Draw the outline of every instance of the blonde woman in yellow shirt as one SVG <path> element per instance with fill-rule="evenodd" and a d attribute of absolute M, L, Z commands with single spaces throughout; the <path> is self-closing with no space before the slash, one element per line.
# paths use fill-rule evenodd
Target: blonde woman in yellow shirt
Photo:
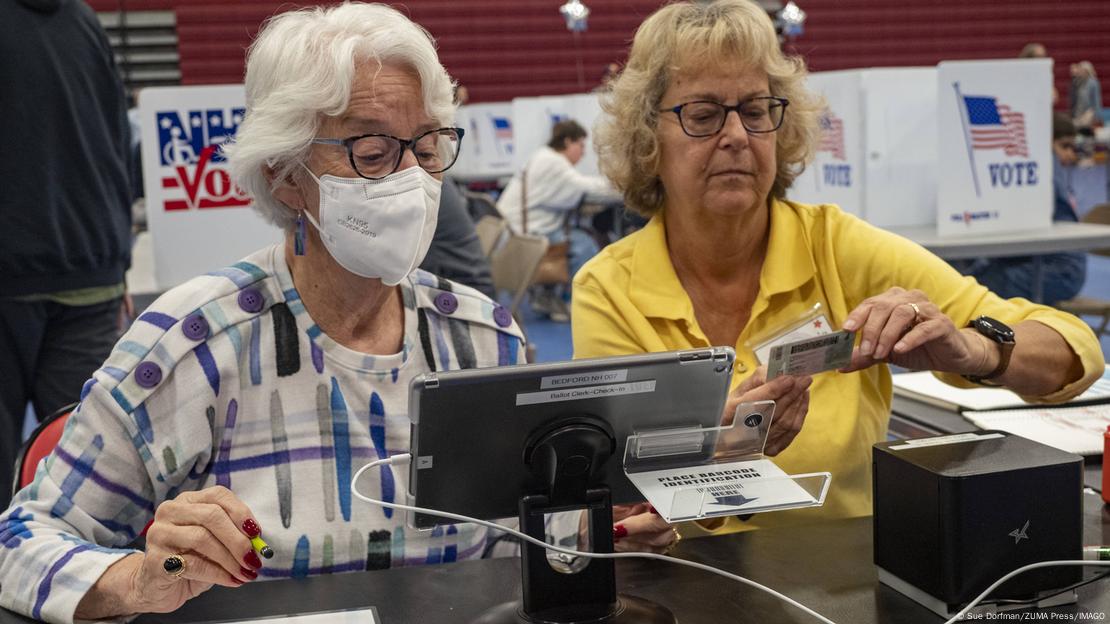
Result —
<path fill-rule="evenodd" d="M 759 515 L 745 522 L 735 518 L 688 531 L 722 531 L 871 514 L 870 447 L 886 437 L 891 398 L 889 364 L 938 372 L 945 381 L 962 386 L 972 385 L 964 376 L 1006 386 L 1031 401 L 1063 401 L 1080 393 L 1103 373 L 1103 357 L 1092 331 L 1078 318 L 1021 299 L 1003 300 L 914 243 L 873 227 L 831 205 L 806 205 L 785 200 L 783 195 L 813 150 L 820 101 L 804 89 L 805 63 L 782 56 L 773 26 L 763 9 L 744 0 L 670 4 L 649 17 L 637 32 L 628 63 L 603 104 L 610 120 L 598 130 L 601 168 L 622 192 L 629 207 L 652 219 L 644 229 L 604 249 L 575 278 L 572 317 L 576 358 L 719 345 L 732 345 L 738 353 L 731 400 L 771 397 L 789 405 L 777 415 L 767 452 L 789 473 L 832 471 L 832 485 L 824 507 Z M 767 341 L 809 323 L 858 331 L 851 366 L 805 379 L 780 378 L 762 385 L 759 356 Z M 1004 324 L 1012 327 L 1012 340 L 1004 335 Z M 969 327 L 979 317 L 994 319 Z"/>

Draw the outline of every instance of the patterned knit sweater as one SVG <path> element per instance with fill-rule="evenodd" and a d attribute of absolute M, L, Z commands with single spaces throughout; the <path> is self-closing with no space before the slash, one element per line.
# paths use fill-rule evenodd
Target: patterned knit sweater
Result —
<path fill-rule="evenodd" d="M 353 499 L 349 483 L 354 472 L 368 461 L 409 450 L 408 390 L 411 379 L 426 371 L 515 364 L 523 361 L 522 334 L 506 311 L 476 291 L 417 270 L 401 283 L 405 320 L 403 351 L 390 355 L 366 355 L 346 348 L 326 336 L 309 316 L 294 286 L 280 245 L 259 251 L 233 266 L 192 280 L 164 294 L 138 319 L 82 390 L 80 407 L 69 420 L 56 451 L 39 465 L 34 483 L 20 492 L 0 521 L 0 606 L 52 622 L 71 622 L 78 602 L 107 567 L 127 554 L 160 503 L 186 491 L 221 485 L 230 488 L 252 511 L 275 555 L 259 572 L 262 579 L 453 561 L 480 557 L 487 538 L 485 530 L 468 524 L 421 532 L 406 527 L 404 515 Z M 395 501 L 407 483 L 407 467 L 368 472 L 360 482 L 361 491 Z"/>

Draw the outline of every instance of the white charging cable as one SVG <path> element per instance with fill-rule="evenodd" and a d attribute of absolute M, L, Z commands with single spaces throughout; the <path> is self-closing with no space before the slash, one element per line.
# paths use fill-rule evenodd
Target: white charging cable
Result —
<path fill-rule="evenodd" d="M 613 553 L 600 553 L 584 552 L 549 544 L 516 530 L 491 522 L 455 513 L 377 500 L 361 494 L 356 485 L 362 474 L 369 469 L 385 465 L 404 466 L 410 463 L 412 455 L 405 453 L 374 461 L 365 465 L 354 474 L 351 484 L 352 493 L 358 499 L 376 505 L 392 509 L 420 513 L 478 525 L 511 534 L 524 541 L 558 553 L 579 557 L 606 559 L 636 558 L 661 560 L 713 573 L 763 591 L 811 615 L 825 624 L 837 624 L 806 606 L 775 590 L 751 580 L 708 565 L 660 554 L 641 552 Z M 944 624 L 954 624 L 999 586 L 1020 573 L 1038 568 L 1058 566 L 1110 566 L 1110 561 L 1047 561 L 1030 564 L 1017 569 L 1000 578 Z"/>
<path fill-rule="evenodd" d="M 1010 572 L 992 584 L 980 594 L 970 603 L 943 624 L 952 624 L 960 620 L 972 609 L 998 587 L 1010 579 L 1024 572 L 1039 568 L 1061 566 L 1090 566 L 1095 567 L 1110 566 L 1110 561 L 1061 560 L 1056 561 L 1047 561 L 1034 563 L 1023 566 Z"/>
<path fill-rule="evenodd" d="M 749 579 L 703 564 L 660 554 L 641 552 L 613 553 L 602 553 L 584 552 L 549 544 L 516 530 L 491 522 L 459 514 L 382 501 L 365 496 L 358 491 L 357 483 L 361 475 L 367 470 L 384 464 L 399 465 L 407 465 L 411 460 L 411 454 L 400 454 L 366 464 L 353 475 L 351 487 L 353 495 L 359 499 L 372 504 L 392 509 L 426 514 L 458 521 L 471 523 L 511 534 L 524 541 L 556 552 L 572 556 L 603 559 L 643 558 L 661 560 L 710 572 L 764 591 L 811 615 L 826 624 L 837 624 L 802 604 L 770 588 Z"/>

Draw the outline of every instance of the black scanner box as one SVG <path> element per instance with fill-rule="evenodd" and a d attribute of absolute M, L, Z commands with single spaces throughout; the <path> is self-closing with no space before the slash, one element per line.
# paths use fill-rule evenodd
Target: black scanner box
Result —
<path fill-rule="evenodd" d="M 1000 430 L 980 432 L 880 443 L 873 447 L 874 559 L 881 580 L 929 607 L 962 607 L 1001 577 L 1019 567 L 1040 561 L 1082 559 L 1082 512 L 1083 458 Z M 1031 598 L 1042 592 L 1081 581 L 1081 567 L 1054 567 L 1035 570 L 1016 576 L 992 593 L 991 598 Z"/>

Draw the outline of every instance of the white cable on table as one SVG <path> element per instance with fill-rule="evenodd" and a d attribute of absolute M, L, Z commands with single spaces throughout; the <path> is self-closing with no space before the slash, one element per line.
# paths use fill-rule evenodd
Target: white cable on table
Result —
<path fill-rule="evenodd" d="M 407 465 L 411 460 L 411 454 L 400 454 L 368 463 L 357 471 L 352 479 L 351 489 L 355 497 L 366 502 L 388 508 L 426 514 L 462 522 L 468 522 L 511 534 L 524 541 L 557 552 L 574 556 L 603 559 L 613 559 L 636 558 L 661 560 L 714 573 L 738 582 L 760 589 L 809 614 L 826 624 L 837 624 L 802 604 L 770 588 L 740 576 L 703 564 L 660 554 L 640 552 L 616 553 L 601 553 L 583 552 L 550 544 L 516 530 L 494 523 L 454 513 L 382 501 L 365 496 L 358 491 L 357 481 L 366 470 L 386 464 L 397 465 Z"/>
<path fill-rule="evenodd" d="M 354 474 L 351 484 L 352 493 L 356 498 L 372 504 L 392 509 L 420 513 L 478 525 L 511 534 L 522 540 L 549 550 L 573 556 L 603 559 L 639 558 L 660 560 L 713 573 L 763 591 L 811 615 L 825 624 L 837 624 L 810 608 L 775 590 L 751 580 L 708 565 L 660 554 L 640 552 L 616 553 L 600 553 L 584 552 L 549 544 L 516 530 L 491 522 L 459 514 L 378 500 L 365 496 L 358 491 L 357 481 L 366 470 L 386 464 L 393 465 L 407 465 L 411 460 L 411 454 L 400 454 L 366 464 Z M 954 624 L 999 586 L 1018 574 L 1038 568 L 1058 566 L 1110 566 L 1110 561 L 1049 561 L 1030 564 L 1008 573 L 990 586 L 954 616 L 943 624 Z"/>

